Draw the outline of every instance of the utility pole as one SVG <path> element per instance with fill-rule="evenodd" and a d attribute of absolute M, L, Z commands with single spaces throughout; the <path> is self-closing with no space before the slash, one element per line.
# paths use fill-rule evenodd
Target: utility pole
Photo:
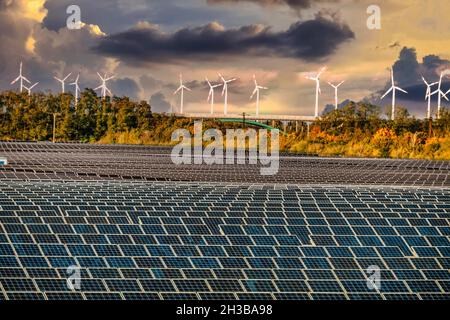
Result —
<path fill-rule="evenodd" d="M 431 116 L 428 120 L 429 120 L 429 131 L 428 135 L 430 139 L 433 133 L 433 129 L 432 128 L 433 120 Z"/>
<path fill-rule="evenodd" d="M 243 127 L 245 130 L 246 126 L 245 117 L 246 113 L 244 111 L 243 114 Z"/>
<path fill-rule="evenodd" d="M 56 127 L 56 119 L 57 113 L 53 113 L 53 143 L 55 143 L 55 139 Z"/>

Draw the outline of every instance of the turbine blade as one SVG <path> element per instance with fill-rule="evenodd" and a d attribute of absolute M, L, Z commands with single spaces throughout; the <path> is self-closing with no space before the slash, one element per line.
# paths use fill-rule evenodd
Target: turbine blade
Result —
<path fill-rule="evenodd" d="M 31 83 L 26 77 L 22 77 L 24 81 L 25 80 L 27 83 Z"/>
<path fill-rule="evenodd" d="M 104 79 L 99 73 L 98 71 L 97 74 L 100 78 L 103 82 L 104 80 Z"/>
<path fill-rule="evenodd" d="M 182 89 L 182 86 L 181 86 L 173 93 L 176 94 Z"/>
<path fill-rule="evenodd" d="M 424 83 L 428 86 L 430 86 L 424 77 L 423 76 L 421 77 Z"/>
<path fill-rule="evenodd" d="M 405 93 L 409 93 L 407 91 L 399 87 L 395 87 L 395 89 Z"/>
<path fill-rule="evenodd" d="M 68 79 L 71 75 L 71 73 L 70 73 L 62 80 L 64 81 Z"/>
<path fill-rule="evenodd" d="M 379 99 L 383 99 L 385 97 L 392 91 L 394 87 L 392 87 Z"/>
<path fill-rule="evenodd" d="M 227 84 L 226 83 L 223 85 L 222 96 L 224 96 L 225 92 L 227 89 Z"/>
<path fill-rule="evenodd" d="M 94 91 L 101 89 L 102 89 L 103 86 L 102 85 L 94 89 Z"/>
<path fill-rule="evenodd" d="M 10 83 L 12 84 L 10 85 L 15 84 L 19 79 L 20 81 L 20 76 L 18 77 Z"/>
<path fill-rule="evenodd" d="M 251 96 L 250 97 L 250 101 L 252 99 L 257 92 L 258 90 L 258 88 L 255 88 Z"/>

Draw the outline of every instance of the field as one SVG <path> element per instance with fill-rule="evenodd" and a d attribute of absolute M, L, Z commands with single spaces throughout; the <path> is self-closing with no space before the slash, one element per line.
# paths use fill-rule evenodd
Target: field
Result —
<path fill-rule="evenodd" d="M 170 162 L 170 149 L 163 147 L 2 142 L 0 146 L 0 156 L 8 158 L 8 165 L 0 168 L 0 299 L 165 299 L 234 299 L 357 300 L 376 299 L 393 300 L 450 300 L 450 161 L 328 158 L 281 155 L 279 173 L 275 176 L 260 177 L 257 165 L 208 165 L 176 166 Z M 71 265 L 81 269 L 80 290 L 70 290 L 67 285 L 67 269 Z M 381 283 L 376 288 L 368 288 L 370 266 L 379 267 Z"/>

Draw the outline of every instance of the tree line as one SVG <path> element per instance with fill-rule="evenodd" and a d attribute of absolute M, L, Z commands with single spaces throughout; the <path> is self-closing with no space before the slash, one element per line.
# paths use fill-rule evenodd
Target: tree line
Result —
<path fill-rule="evenodd" d="M 126 97 L 107 97 L 103 99 L 89 88 L 82 92 L 77 102 L 71 93 L 62 94 L 36 93 L 30 95 L 8 91 L 0 93 L 0 139 L 6 140 L 10 139 L 32 141 L 81 142 L 148 144 L 170 144 L 172 131 L 179 128 L 193 129 L 193 119 L 177 118 L 167 114 L 154 113 L 147 101 L 133 101 Z M 365 102 L 349 102 L 344 107 L 327 113 L 313 123 L 282 123 L 278 121 L 267 123 L 285 132 L 282 136 L 281 148 L 289 151 L 329 155 L 403 157 L 450 158 L 450 112 L 444 108 L 439 119 L 418 119 L 410 115 L 406 108 L 396 107 L 396 121 L 390 121 L 389 107 L 384 117 L 381 107 Z M 213 120 L 208 120 L 204 128 L 212 128 L 225 129 L 231 127 L 241 127 L 243 123 L 223 123 Z"/>

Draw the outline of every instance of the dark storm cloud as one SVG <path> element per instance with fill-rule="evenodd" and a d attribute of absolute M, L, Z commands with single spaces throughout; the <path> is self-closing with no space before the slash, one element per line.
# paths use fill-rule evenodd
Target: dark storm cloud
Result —
<path fill-rule="evenodd" d="M 423 74 L 428 82 L 435 82 L 439 80 L 440 73 L 443 69 L 450 68 L 450 61 L 441 58 L 435 55 L 428 55 L 423 58 L 421 63 L 418 61 L 417 56 L 416 49 L 404 47 L 401 51 L 398 59 L 393 66 L 397 85 L 408 91 L 408 95 L 401 97 L 405 100 L 416 101 L 423 101 L 424 99 L 426 87 L 421 78 Z M 445 90 L 450 86 L 450 82 L 444 80 L 442 85 Z M 386 87 L 390 87 L 390 82 Z"/>
<path fill-rule="evenodd" d="M 318 14 L 315 19 L 293 23 L 289 29 L 281 32 L 273 32 L 270 27 L 263 27 L 259 25 L 249 25 L 234 29 L 225 29 L 217 23 L 211 23 L 203 26 L 192 28 L 184 28 L 173 33 L 164 33 L 158 27 L 148 24 L 141 24 L 127 31 L 111 35 L 101 40 L 94 50 L 99 53 L 123 59 L 132 64 L 137 64 L 145 62 L 173 62 L 190 59 L 218 59 L 224 56 L 237 55 L 242 55 L 297 58 L 309 61 L 325 58 L 335 52 L 339 45 L 354 38 L 354 34 L 347 24 L 341 22 L 334 16 L 329 16 Z"/>
<path fill-rule="evenodd" d="M 110 88 L 114 95 L 119 96 L 125 96 L 129 97 L 133 99 L 138 99 L 140 90 L 138 85 L 133 79 L 129 78 L 121 78 L 123 79 L 118 79 L 111 82 L 111 88 Z"/>
<path fill-rule="evenodd" d="M 420 63 L 417 58 L 416 49 L 404 47 L 400 52 L 398 60 L 393 64 L 396 85 L 406 90 L 408 94 L 397 92 L 397 105 L 407 107 L 409 112 L 416 115 L 424 116 L 426 112 L 426 102 L 425 98 L 426 90 L 426 86 L 423 82 L 421 77 L 424 76 L 429 83 L 435 82 L 439 81 L 440 72 L 445 69 L 450 67 L 450 61 L 443 59 L 436 55 L 428 55 L 424 57 Z M 380 98 L 391 85 L 390 78 L 385 87 L 385 88 L 364 100 L 380 105 L 390 107 L 391 103 L 391 94 L 381 101 Z M 450 87 L 450 81 L 443 79 L 442 85 L 442 89 L 445 93 Z M 435 94 L 432 99 L 432 105 L 434 109 L 436 104 L 437 97 Z M 432 90 L 436 90 L 437 86 L 434 86 Z M 443 99 L 443 105 L 447 104 Z"/>
<path fill-rule="evenodd" d="M 151 106 L 153 112 L 170 112 L 171 110 L 171 106 L 162 92 L 158 92 L 154 94 L 151 97 L 149 102 Z"/>
<path fill-rule="evenodd" d="M 292 8 L 297 10 L 309 8 L 315 3 L 322 3 L 326 2 L 333 3 L 339 2 L 339 0 L 207 0 L 207 2 L 211 4 L 230 3 L 249 2 L 257 4 L 264 6 L 273 6 L 286 5 Z"/>

